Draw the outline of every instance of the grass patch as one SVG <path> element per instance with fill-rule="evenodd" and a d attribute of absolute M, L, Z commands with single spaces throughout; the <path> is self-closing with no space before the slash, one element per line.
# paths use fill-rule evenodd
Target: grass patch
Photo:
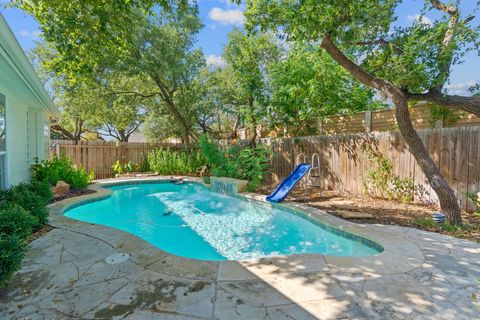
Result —
<path fill-rule="evenodd" d="M 427 230 L 436 232 L 443 233 L 457 237 L 465 238 L 469 238 L 468 235 L 473 232 L 480 232 L 480 224 L 460 225 L 456 225 L 445 222 L 446 223 L 437 223 L 430 218 L 421 217 L 414 220 L 414 224 L 422 228 Z"/>

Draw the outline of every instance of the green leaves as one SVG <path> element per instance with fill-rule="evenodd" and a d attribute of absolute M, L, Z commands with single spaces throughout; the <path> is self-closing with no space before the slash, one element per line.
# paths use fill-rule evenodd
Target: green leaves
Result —
<path fill-rule="evenodd" d="M 431 23 L 426 23 L 421 18 L 408 27 L 393 27 L 396 20 L 395 10 L 401 0 L 329 1 L 321 1 L 309 0 L 305 1 L 289 0 L 276 1 L 260 0 L 249 0 L 245 14 L 248 27 L 252 30 L 259 28 L 281 33 L 287 41 L 303 43 L 317 43 L 328 33 L 338 46 L 357 60 L 365 70 L 377 78 L 386 79 L 397 86 L 415 93 L 424 92 L 432 88 L 441 87 L 448 81 L 451 65 L 459 64 L 467 52 L 479 50 L 480 28 L 476 21 L 469 18 L 472 13 L 458 13 L 458 20 L 455 25 L 455 16 L 445 14 Z M 425 8 L 420 15 L 438 14 L 438 9 L 432 6 L 431 1 L 425 0 Z M 456 10 L 459 5 L 457 1 L 444 1 Z M 447 41 L 451 32 L 451 40 Z"/>
<path fill-rule="evenodd" d="M 269 67 L 269 73 L 273 93 L 272 102 L 272 111 L 275 115 L 274 119 L 280 124 L 288 124 L 293 123 L 297 125 L 315 119 L 332 115 L 358 112 L 379 107 L 379 103 L 373 99 L 374 92 L 353 79 L 346 71 L 337 64 L 322 50 L 306 43 L 297 43 L 292 46 L 284 59 L 271 63 Z"/>

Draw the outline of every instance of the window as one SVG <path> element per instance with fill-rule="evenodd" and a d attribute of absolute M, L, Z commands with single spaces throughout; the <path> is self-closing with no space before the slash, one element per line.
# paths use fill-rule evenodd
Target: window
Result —
<path fill-rule="evenodd" d="M 4 95 L 0 94 L 0 187 L 3 191 L 6 187 L 5 179 L 6 173 L 5 167 L 6 159 L 5 161 L 6 155 L 6 100 Z"/>

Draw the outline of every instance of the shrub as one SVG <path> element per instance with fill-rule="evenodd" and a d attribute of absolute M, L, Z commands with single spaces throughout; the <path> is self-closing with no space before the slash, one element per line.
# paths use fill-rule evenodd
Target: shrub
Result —
<path fill-rule="evenodd" d="M 7 204 L 16 204 L 26 210 L 37 219 L 37 223 L 34 227 L 35 229 L 40 228 L 44 224 L 48 222 L 48 211 L 45 206 L 49 203 L 38 194 L 31 190 L 31 186 L 27 184 L 20 184 L 7 190 L 6 194 Z"/>
<path fill-rule="evenodd" d="M 51 160 L 45 160 L 40 163 L 36 163 L 33 168 L 35 179 L 42 182 L 45 182 L 51 185 L 55 185 L 59 181 L 63 181 L 69 184 L 74 189 L 86 188 L 93 178 L 93 173 L 87 173 L 84 168 L 76 168 L 68 158 L 64 157 L 60 158 L 56 157 Z"/>
<path fill-rule="evenodd" d="M 129 173 L 136 172 L 143 172 L 148 171 L 149 165 L 148 167 L 148 162 L 146 163 L 147 160 L 143 160 L 145 161 L 140 165 L 133 161 L 129 161 L 129 162 L 123 165 L 121 163 L 118 159 L 112 166 L 112 168 L 115 174 Z"/>
<path fill-rule="evenodd" d="M 248 189 L 250 191 L 256 190 L 261 184 L 265 175 L 268 171 L 270 150 L 266 147 L 262 145 L 251 146 L 247 146 L 243 148 L 237 144 L 232 144 L 226 151 L 222 151 L 219 146 L 210 140 L 205 136 L 201 136 L 199 143 L 202 154 L 207 160 L 211 168 L 211 173 L 216 176 L 224 176 L 241 179 L 249 180 Z"/>
<path fill-rule="evenodd" d="M 7 284 L 14 272 L 20 268 L 22 260 L 24 255 L 25 249 L 25 243 L 18 235 L 12 234 L 6 234 L 0 233 L 0 286 Z"/>
<path fill-rule="evenodd" d="M 36 180 L 37 179 L 32 179 L 31 183 L 28 186 L 29 190 L 35 193 L 41 197 L 45 203 L 49 203 L 53 197 L 53 194 L 51 190 L 51 186 L 48 183 Z"/>
<path fill-rule="evenodd" d="M 22 184 L 12 187 L 6 191 L 0 191 L 0 286 L 7 284 L 14 272 L 20 267 L 24 254 L 26 241 L 32 232 L 32 228 L 38 229 L 48 221 L 48 212 L 45 206 L 50 200 L 52 196 L 49 185 L 44 182 L 34 180 L 29 184 Z"/>
<path fill-rule="evenodd" d="M 198 168 L 206 164 L 206 160 L 199 152 L 191 151 L 174 151 L 159 149 L 160 150 L 155 150 L 149 153 L 148 160 L 150 169 L 162 175 L 191 175 L 195 173 Z"/>
<path fill-rule="evenodd" d="M 32 227 L 38 224 L 38 220 L 36 218 L 23 208 L 16 204 L 12 204 L 0 210 L 0 234 L 13 235 L 17 235 L 20 239 L 25 240 L 31 235 L 32 231 Z"/>
<path fill-rule="evenodd" d="M 425 196 L 426 192 L 422 187 L 415 184 L 413 179 L 409 177 L 405 178 L 401 178 L 393 172 L 393 163 L 379 152 L 374 151 L 371 149 L 367 149 L 366 153 L 370 160 L 373 164 L 372 168 L 368 170 L 363 178 L 363 187 L 368 195 L 387 199 L 400 201 L 401 203 L 408 204 L 413 202 L 415 194 L 421 199 Z"/>

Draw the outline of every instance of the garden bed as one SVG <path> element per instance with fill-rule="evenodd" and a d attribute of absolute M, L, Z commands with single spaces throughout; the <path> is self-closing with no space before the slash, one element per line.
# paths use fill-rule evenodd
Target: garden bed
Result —
<path fill-rule="evenodd" d="M 344 194 L 333 191 L 320 191 L 311 190 L 309 194 L 303 197 L 304 189 L 294 190 L 287 200 L 295 201 L 308 204 L 310 206 L 324 210 L 334 215 L 341 217 L 339 211 L 347 211 L 367 213 L 373 216 L 367 219 L 347 219 L 359 223 L 375 224 L 396 225 L 420 229 L 445 234 L 478 242 L 480 242 L 480 216 L 472 213 L 462 212 L 462 218 L 465 225 L 460 228 L 446 224 L 443 228 L 431 220 L 431 213 L 438 211 L 438 208 L 414 204 L 406 204 L 380 199 L 375 199 L 367 196 L 348 194 Z M 262 193 L 267 194 L 276 186 L 262 189 Z"/>

